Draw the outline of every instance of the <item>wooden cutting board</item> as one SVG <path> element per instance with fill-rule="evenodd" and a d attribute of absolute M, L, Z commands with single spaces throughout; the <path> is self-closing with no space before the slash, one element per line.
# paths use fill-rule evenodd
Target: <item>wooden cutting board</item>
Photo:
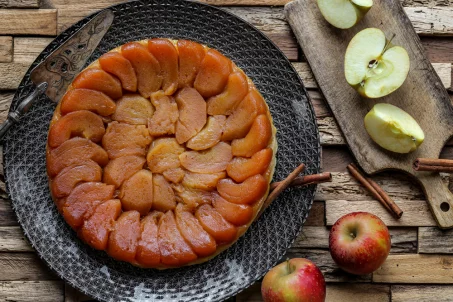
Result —
<path fill-rule="evenodd" d="M 412 163 L 417 157 L 438 158 L 442 148 L 453 133 L 453 111 L 448 94 L 427 58 L 419 38 L 398 0 L 376 0 L 368 14 L 353 28 L 345 30 L 338 29 L 330 25 L 322 16 L 317 6 L 316 0 L 298 0 L 285 5 L 286 16 L 301 46 L 305 56 L 326 99 L 357 161 L 366 173 L 370 174 L 386 170 L 401 170 L 414 176 L 421 183 L 433 214 L 440 228 L 453 228 L 453 195 L 442 182 L 438 173 L 424 172 L 417 172 L 412 169 Z M 344 56 L 348 43 L 357 32 L 370 27 L 380 28 L 388 38 L 395 34 L 392 44 L 404 47 L 408 52 L 411 63 L 409 74 L 404 84 L 396 91 L 388 96 L 378 99 L 364 99 L 346 82 L 344 74 Z M 405 110 L 417 120 L 425 134 L 425 141 L 417 150 L 409 154 L 401 155 L 384 150 L 371 140 L 364 127 L 363 119 L 374 104 L 382 102 L 390 103 Z"/>

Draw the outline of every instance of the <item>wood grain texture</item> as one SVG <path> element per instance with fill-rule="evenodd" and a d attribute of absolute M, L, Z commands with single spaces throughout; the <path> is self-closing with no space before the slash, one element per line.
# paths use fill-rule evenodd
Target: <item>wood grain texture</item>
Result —
<path fill-rule="evenodd" d="M 76 289 L 75 289 L 66 283 L 65 282 L 64 291 L 64 302 L 94 302 L 95 300 L 82 293 Z"/>
<path fill-rule="evenodd" d="M 419 245 L 418 249 L 419 253 L 426 253 L 430 254 L 441 253 L 453 254 L 453 234 L 452 230 L 440 230 L 434 227 L 420 227 L 418 233 L 418 239 Z"/>
<path fill-rule="evenodd" d="M 360 23 L 351 29 L 343 31 L 334 28 L 325 21 L 314 1 L 306 0 L 297 0 L 286 5 L 285 10 L 287 18 L 295 33 L 320 87 L 358 163 L 368 173 L 374 173 L 387 169 L 398 169 L 414 175 L 421 181 L 432 211 L 440 228 L 453 228 L 453 196 L 437 175 L 414 172 L 412 163 L 416 157 L 437 158 L 443 146 L 453 133 L 453 112 L 450 99 L 438 76 L 424 54 L 422 45 L 403 9 L 397 0 L 376 2 L 372 9 Z M 425 141 L 417 150 L 409 154 L 398 155 L 377 147 L 363 127 L 363 118 L 378 100 L 363 100 L 355 90 L 350 87 L 344 79 L 344 61 L 337 58 L 342 58 L 350 40 L 358 32 L 368 27 L 378 26 L 385 23 L 386 31 L 396 34 L 393 43 L 407 49 L 411 62 L 411 68 L 405 82 L 398 90 L 378 101 L 389 102 L 405 110 L 417 120 L 425 134 Z M 441 211 L 442 203 L 448 203 L 451 210 Z M 412 8 L 406 11 L 409 16 L 417 11 Z M 449 15 L 451 10 L 447 9 L 443 12 Z M 319 60 L 320 55 L 323 59 Z"/>
<path fill-rule="evenodd" d="M 0 281 L 0 301 L 29 302 L 41 301 L 50 302 L 60 302 L 64 300 L 63 281 L 11 281 L 13 282 Z"/>
<path fill-rule="evenodd" d="M 7 200 L 0 198 L 0 225 L 1 227 L 6 226 L 17 226 L 18 224 L 17 220 L 11 206 L 10 202 Z"/>
<path fill-rule="evenodd" d="M 19 62 L 12 62 L 10 63 L 0 63 L 0 90 L 12 90 L 17 89 L 20 82 L 31 64 L 27 63 Z"/>
<path fill-rule="evenodd" d="M 411 20 L 419 35 L 444 35 L 451 36 L 453 32 L 453 8 L 449 7 L 409 7 L 404 9 L 410 20 Z"/>
<path fill-rule="evenodd" d="M 373 196 L 354 178 L 348 173 L 332 172 L 332 181 L 328 183 L 319 184 L 315 197 L 315 200 L 346 200 L 351 201 L 368 200 L 372 200 Z M 416 181 L 401 173 L 389 173 L 382 173 L 370 177 L 386 191 L 390 197 L 396 200 L 424 200 L 424 195 Z M 448 185 L 450 179 L 449 174 L 443 174 L 443 180 L 446 185 Z"/>
<path fill-rule="evenodd" d="M 386 261 L 380 268 L 373 273 L 372 278 L 372 282 L 395 283 L 426 283 L 453 284 L 453 256 L 449 255 L 432 255 L 410 254 L 405 255 L 389 255 Z"/>
<path fill-rule="evenodd" d="M 46 267 L 44 263 L 40 260 L 36 254 L 32 253 L 0 253 L 0 263 L 1 281 L 11 281 L 30 280 L 35 281 L 58 280 L 59 278 Z"/>
<path fill-rule="evenodd" d="M 291 248 L 329 249 L 329 228 L 323 227 L 304 226 L 301 233 L 299 234 Z M 392 245 L 390 253 L 417 253 L 417 228 L 390 228 L 391 241 Z"/>
<path fill-rule="evenodd" d="M 0 8 L 39 8 L 39 0 L 0 0 Z"/>
<path fill-rule="evenodd" d="M 22 62 L 30 64 L 34 62 L 37 57 L 54 38 L 40 37 L 14 37 L 14 62 Z"/>
<path fill-rule="evenodd" d="M 361 302 L 365 301 L 370 302 L 379 302 L 390 301 L 390 286 L 386 285 L 360 284 L 351 284 L 349 283 L 345 284 L 326 284 L 326 302 Z M 263 301 L 261 294 L 261 283 L 257 282 L 247 289 L 236 296 L 236 302 L 259 302 Z"/>
<path fill-rule="evenodd" d="M 374 214 L 383 220 L 384 223 L 388 226 L 436 226 L 436 222 L 429 211 L 428 204 L 424 201 L 418 201 L 412 200 L 406 201 L 394 200 L 404 212 L 403 216 L 397 220 L 376 200 L 360 201 L 332 200 L 326 200 L 326 221 L 327 225 L 332 225 L 341 217 L 349 213 L 359 211 L 368 212 Z"/>
<path fill-rule="evenodd" d="M 453 295 L 453 286 L 447 285 L 392 285 L 391 290 L 392 302 L 411 302 L 415 301 L 420 302 L 432 302 L 434 298 L 435 302 L 451 302 Z"/>
<path fill-rule="evenodd" d="M 358 284 L 332 284 L 327 286 L 326 291 L 326 301 L 330 302 L 364 302 L 362 301 L 371 302 L 381 302 L 390 301 L 390 286 L 386 285 Z"/>
<path fill-rule="evenodd" d="M 304 224 L 304 226 L 324 226 L 325 224 L 325 207 L 324 202 L 320 201 L 315 201 L 313 204 L 308 217 Z"/>
<path fill-rule="evenodd" d="M 289 258 L 306 258 L 310 260 L 317 265 L 322 272 L 327 283 L 328 282 L 367 282 L 371 281 L 371 275 L 366 275 L 358 276 L 346 273 L 337 266 L 331 257 L 330 252 L 325 250 L 305 249 L 293 249 L 291 248 L 286 255 L 282 260 L 283 261 Z"/>
<path fill-rule="evenodd" d="M 7 10 L 0 10 L 0 34 L 13 35 L 24 35 L 28 34 L 35 35 L 56 35 L 57 17 L 57 10 L 53 9 L 20 10 L 18 9 L 9 9 Z"/>
<path fill-rule="evenodd" d="M 26 239 L 20 227 L 14 226 L 12 227 L 0 227 L 0 252 L 33 252 L 34 250 Z M 0 279 L 1 281 L 1 276 Z"/>
<path fill-rule="evenodd" d="M 11 62 L 13 58 L 13 37 L 9 36 L 0 36 L 0 62 Z"/>

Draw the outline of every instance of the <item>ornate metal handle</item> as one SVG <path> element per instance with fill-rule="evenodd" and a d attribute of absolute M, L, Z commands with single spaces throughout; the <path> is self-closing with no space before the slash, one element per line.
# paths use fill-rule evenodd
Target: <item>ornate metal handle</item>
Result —
<path fill-rule="evenodd" d="M 21 102 L 14 111 L 10 111 L 6 121 L 0 125 L 0 140 L 2 140 L 8 130 L 13 124 L 18 123 L 22 115 L 26 113 L 30 109 L 34 102 L 38 99 L 40 95 L 46 91 L 47 87 L 47 83 L 42 83 L 37 85 L 35 89 L 24 99 Z"/>

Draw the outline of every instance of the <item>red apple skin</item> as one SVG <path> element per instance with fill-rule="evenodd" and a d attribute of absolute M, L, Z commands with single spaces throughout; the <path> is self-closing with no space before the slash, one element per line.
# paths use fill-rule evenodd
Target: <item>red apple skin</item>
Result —
<path fill-rule="evenodd" d="M 264 277 L 261 288 L 262 297 L 265 302 L 321 302 L 325 301 L 326 293 L 326 285 L 323 275 L 319 269 L 314 263 L 307 259 L 301 258 L 293 258 L 278 265 L 271 269 Z"/>
<path fill-rule="evenodd" d="M 362 275 L 371 273 L 379 268 L 385 261 L 389 253 L 391 246 L 391 241 L 389 232 L 387 227 L 381 219 L 371 213 L 361 212 L 353 212 L 342 217 L 332 226 L 329 237 L 329 245 L 331 256 L 338 266 L 347 272 L 358 275 Z"/>

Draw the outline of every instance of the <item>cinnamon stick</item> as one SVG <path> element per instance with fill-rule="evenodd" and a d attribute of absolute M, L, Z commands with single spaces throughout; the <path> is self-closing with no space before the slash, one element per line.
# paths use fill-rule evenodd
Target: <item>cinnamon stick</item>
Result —
<path fill-rule="evenodd" d="M 275 187 L 268 196 L 264 203 L 262 207 L 261 212 L 266 208 L 282 193 L 300 173 L 304 170 L 305 166 L 303 163 L 302 163 L 282 181 Z"/>
<path fill-rule="evenodd" d="M 317 184 L 325 182 L 328 182 L 332 180 L 332 177 L 330 172 L 323 172 L 323 173 L 308 175 L 296 177 L 290 184 L 289 186 L 292 187 L 309 185 L 313 184 Z M 282 182 L 272 182 L 270 186 L 271 191 L 275 189 Z"/>
<path fill-rule="evenodd" d="M 358 169 L 354 164 L 347 165 L 348 170 L 354 178 L 356 178 L 373 196 L 375 198 L 397 219 L 401 218 L 403 212 L 381 187 L 375 182 L 371 179 L 362 175 Z"/>
<path fill-rule="evenodd" d="M 443 159 L 420 158 L 419 158 L 418 158 L 414 161 L 413 165 L 413 169 L 416 171 L 421 171 L 442 172 L 453 172 L 453 160 Z"/>

